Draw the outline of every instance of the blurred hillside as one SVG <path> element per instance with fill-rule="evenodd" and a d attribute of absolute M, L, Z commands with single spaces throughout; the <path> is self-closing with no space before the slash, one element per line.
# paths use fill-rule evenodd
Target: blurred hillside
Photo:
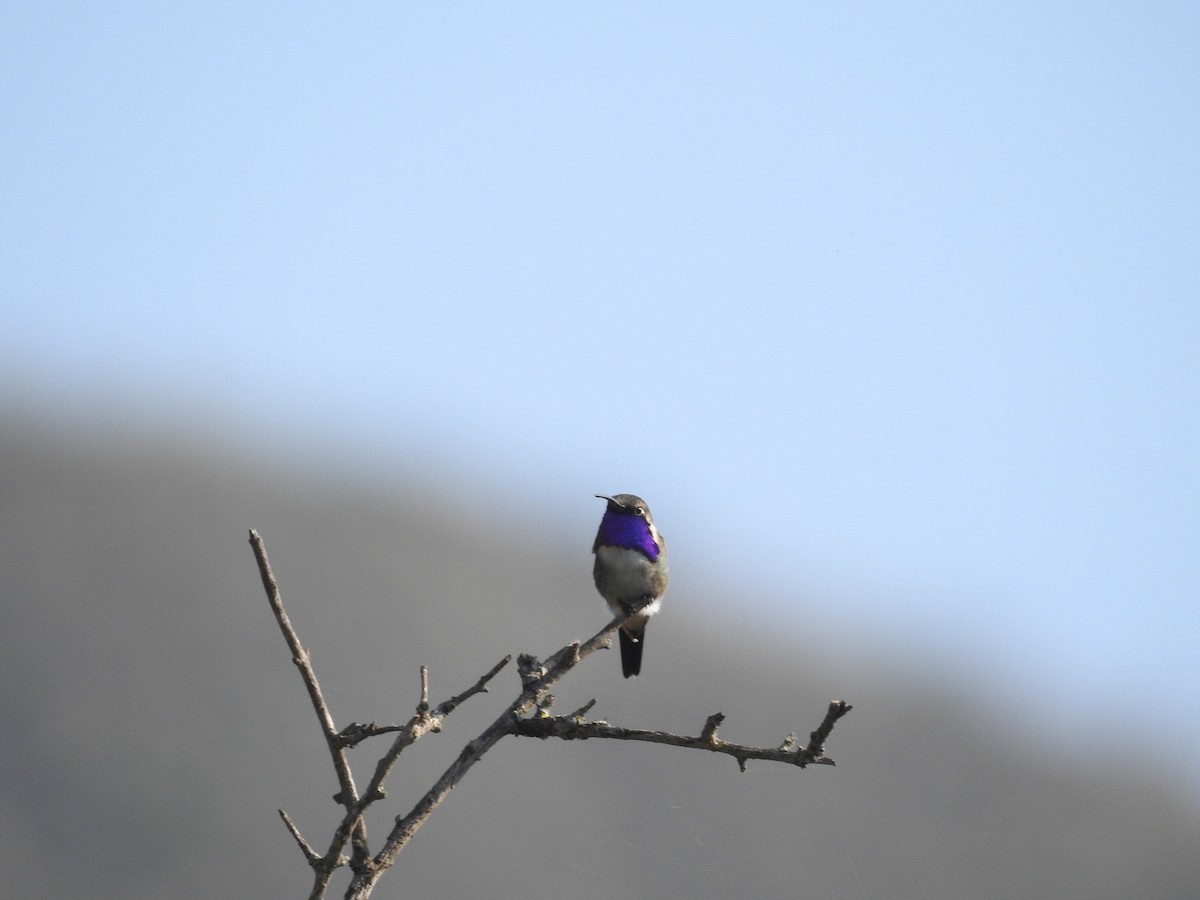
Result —
<path fill-rule="evenodd" d="M 434 701 L 461 690 L 506 653 L 547 653 L 598 630 L 606 614 L 590 583 L 590 534 L 553 526 L 532 530 L 542 498 L 531 497 L 518 526 L 433 484 L 399 485 L 309 467 L 206 444 L 198 435 L 150 439 L 134 430 L 55 427 L 10 413 L 0 427 L 0 581 L 5 623 L 0 632 L 0 867 L 4 897 L 301 897 L 308 891 L 308 869 L 275 814 L 283 806 L 318 847 L 336 820 L 335 784 L 304 693 L 269 613 L 245 536 L 251 526 L 262 532 L 292 618 L 313 657 L 338 723 L 404 720 L 418 698 L 417 666 L 430 665 Z M 649 635 L 644 677 L 625 682 L 614 652 L 593 658 L 557 692 L 563 710 L 597 697 L 594 715 L 622 725 L 696 732 L 711 712 L 726 713 L 725 738 L 768 745 L 817 726 L 828 699 L 843 697 L 855 705 L 827 748 L 839 767 L 802 771 L 757 763 L 743 775 L 729 759 L 646 746 L 507 741 L 473 771 L 419 835 L 375 894 L 381 898 L 775 898 L 1186 898 L 1200 886 L 1200 816 L 1184 802 L 1136 709 L 1113 709 L 1113 727 L 1086 756 L 1060 735 L 1034 728 L 975 689 L 868 649 L 821 641 L 818 602 L 768 633 L 696 614 L 684 597 L 671 595 Z M 384 805 L 387 815 L 402 812 L 516 689 L 508 670 L 403 760 Z M 380 744 L 355 757 L 365 775 Z M 376 846 L 389 820 L 371 822 Z M 642 485 L 597 485 L 597 490 L 645 489 Z"/>

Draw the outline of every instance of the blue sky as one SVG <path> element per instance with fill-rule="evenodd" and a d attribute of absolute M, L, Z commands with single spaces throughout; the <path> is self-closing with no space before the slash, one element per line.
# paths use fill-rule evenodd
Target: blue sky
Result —
<path fill-rule="evenodd" d="M 643 493 L 673 544 L 673 593 L 747 585 L 751 615 L 788 630 L 818 629 L 945 664 L 992 692 L 1119 735 L 1148 712 L 1162 750 L 1186 762 L 1200 756 L 1200 402 L 1200 178 L 1200 8 L 1192 4 L 709 3 L 507 4 L 45 4 L 9 4 L 0 15 L 0 384 L 6 397 L 75 414 L 99 408 L 181 423 L 194 419 L 341 465 L 458 483 L 466 503 L 519 504 L 532 541 L 541 514 L 590 541 L 597 491 Z"/>

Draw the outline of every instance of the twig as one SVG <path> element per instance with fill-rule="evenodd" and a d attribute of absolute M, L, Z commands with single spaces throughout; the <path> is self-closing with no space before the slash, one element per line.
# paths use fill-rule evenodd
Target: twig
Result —
<path fill-rule="evenodd" d="M 284 810 L 279 809 L 278 813 L 295 840 L 311 866 L 319 866 L 322 862 L 322 858 L 307 842 L 300 833 L 297 827 L 293 821 Z"/>
<path fill-rule="evenodd" d="M 507 655 L 496 664 L 473 685 L 465 691 L 442 702 L 431 712 L 434 718 L 440 719 L 448 715 L 463 702 L 478 693 L 488 692 L 488 684 L 501 669 L 511 661 L 511 655 Z"/>
<path fill-rule="evenodd" d="M 292 654 L 294 663 L 300 671 L 331 756 L 340 788 L 334 799 L 346 809 L 348 814 L 358 808 L 359 796 L 341 740 L 315 674 L 308 651 L 303 646 L 283 606 L 280 590 L 271 568 L 262 538 L 255 529 L 250 529 L 249 537 L 268 599 L 276 620 Z M 343 845 L 330 848 L 319 864 L 313 864 L 316 875 L 310 898 L 323 897 L 333 872 L 342 862 L 340 854 Z M 351 828 L 356 843 L 365 846 L 366 835 L 364 824 L 360 814 L 354 816 Z"/>
<path fill-rule="evenodd" d="M 820 726 L 810 734 L 810 742 L 801 753 L 809 757 L 810 762 L 818 764 L 836 765 L 833 761 L 824 757 L 824 745 L 837 721 L 854 707 L 842 700 L 836 700 L 830 702 L 826 715 Z"/>
<path fill-rule="evenodd" d="M 279 587 L 271 569 L 262 538 L 253 528 L 249 533 L 250 539 L 271 608 L 292 654 L 293 661 L 299 669 L 331 753 L 341 789 L 341 803 L 348 807 L 359 799 L 348 762 L 338 742 L 338 734 L 312 665 L 309 652 L 303 646 L 283 606 Z"/>
<path fill-rule="evenodd" d="M 370 737 L 388 733 L 401 732 L 408 732 L 421 721 L 422 712 L 430 721 L 430 727 L 424 730 L 417 738 L 427 732 L 440 732 L 442 720 L 466 700 L 478 693 L 488 692 L 487 685 L 501 669 L 511 661 L 511 654 L 498 662 L 473 685 L 465 691 L 445 700 L 430 712 L 428 697 L 428 676 L 427 667 L 421 666 L 422 684 L 422 698 L 417 708 L 419 714 L 404 725 L 379 726 L 374 723 L 352 723 L 341 731 L 338 736 L 339 741 L 346 747 L 353 747 Z"/>
<path fill-rule="evenodd" d="M 343 847 L 350 833 L 351 826 L 373 802 L 386 796 L 383 785 L 403 750 L 428 733 L 441 731 L 442 720 L 462 702 L 474 694 L 486 691 L 488 682 L 512 659 L 507 655 L 466 691 L 440 704 L 430 713 L 427 709 L 427 677 L 423 679 L 422 700 L 415 715 L 404 726 L 390 726 L 376 729 L 375 734 L 387 731 L 400 731 L 387 752 L 377 763 L 375 772 L 362 797 L 353 809 L 349 809 L 335 832 L 332 846 Z M 369 867 L 369 861 L 362 860 L 363 866 Z"/>

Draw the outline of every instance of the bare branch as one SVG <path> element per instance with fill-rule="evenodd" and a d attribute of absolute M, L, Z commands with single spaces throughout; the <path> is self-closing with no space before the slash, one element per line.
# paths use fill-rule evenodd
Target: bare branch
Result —
<path fill-rule="evenodd" d="M 599 632 L 581 645 L 577 642 L 566 645 L 545 661 L 540 661 L 526 653 L 518 658 L 518 670 L 523 686 L 522 692 L 488 728 L 468 744 L 437 781 L 405 816 L 398 816 L 382 850 L 365 867 L 357 868 L 345 895 L 348 900 L 362 900 L 369 897 L 377 880 L 395 861 L 399 854 L 432 813 L 479 759 L 506 735 L 516 733 L 522 717 L 543 702 L 551 687 L 577 664 L 597 650 L 609 647 L 616 631 L 628 617 L 623 615 L 613 620 Z"/>
<path fill-rule="evenodd" d="M 348 863 L 354 874 L 344 896 L 358 900 L 368 898 L 378 880 L 431 814 L 480 758 L 507 734 L 568 740 L 603 739 L 636 740 L 733 755 L 743 770 L 748 759 L 779 761 L 802 767 L 812 764 L 834 765 L 824 754 L 824 745 L 838 719 L 852 708 L 842 700 L 832 702 L 822 724 L 810 734 L 810 743 L 801 749 L 793 732 L 776 748 L 759 748 L 722 741 L 716 734 L 725 717 L 719 712 L 708 717 L 698 737 L 620 728 L 604 722 L 588 722 L 583 718 L 596 702 L 594 698 L 567 717 L 550 715 L 555 700 L 549 689 L 579 663 L 597 650 L 609 647 L 616 632 L 629 616 L 617 617 L 586 642 L 571 642 L 544 660 L 522 653 L 516 665 L 522 690 L 493 723 L 468 744 L 436 782 L 406 815 L 397 817 L 381 851 L 372 856 L 368 850 L 363 815 L 370 805 L 385 796 L 384 783 L 404 749 L 427 734 L 441 731 L 443 719 L 470 697 L 488 690 L 489 683 L 512 658 L 502 659 L 465 691 L 430 708 L 429 668 L 420 666 L 420 698 L 414 715 L 403 725 L 352 724 L 337 732 L 308 655 L 288 618 L 260 536 L 251 529 L 250 538 L 270 605 L 303 679 L 331 755 L 341 788 L 334 799 L 346 810 L 325 854 L 321 856 L 307 843 L 290 817 L 280 809 L 280 816 L 315 873 L 310 900 L 324 897 L 335 869 Z M 359 795 L 344 751 L 371 737 L 387 733 L 397 734 L 387 752 L 379 760 L 367 788 Z M 353 848 L 349 861 L 342 855 L 348 842 Z"/>
<path fill-rule="evenodd" d="M 506 656 L 466 691 L 441 703 L 430 713 L 428 706 L 428 683 L 426 667 L 422 666 L 422 699 L 414 716 L 403 726 L 391 726 L 388 730 L 400 730 L 399 734 L 386 754 L 381 758 L 361 804 L 363 809 L 372 802 L 385 796 L 382 785 L 401 752 L 426 734 L 441 731 L 444 718 L 467 698 L 486 690 L 486 685 L 510 660 L 512 656 Z"/>
<path fill-rule="evenodd" d="M 252 546 L 271 608 L 292 654 L 293 661 L 300 671 L 331 753 L 341 789 L 341 802 L 348 807 L 357 801 L 358 797 L 352 774 L 345 756 L 338 742 L 338 734 L 312 665 L 309 652 L 303 646 L 283 606 L 279 587 L 271 569 L 262 538 L 253 528 L 249 533 Z"/>
<path fill-rule="evenodd" d="M 417 707 L 418 714 L 405 724 L 380 726 L 375 723 L 352 723 L 338 733 L 337 739 L 343 747 L 354 747 L 368 738 L 388 733 L 408 732 L 426 716 L 431 726 L 425 729 L 412 740 L 418 739 L 426 733 L 441 731 L 442 720 L 466 700 L 478 693 L 487 692 L 487 683 L 512 659 L 510 655 L 502 659 L 467 690 L 444 701 L 430 712 L 428 696 L 428 672 L 425 666 L 421 666 L 422 686 L 421 700 Z"/>
<path fill-rule="evenodd" d="M 650 731 L 617 727 L 605 722 L 582 721 L 576 716 L 565 717 L 543 716 L 519 719 L 514 734 L 545 739 L 553 737 L 565 740 L 607 739 L 641 741 L 726 754 L 735 757 L 743 771 L 747 760 L 763 760 L 787 763 L 803 768 L 811 764 L 835 765 L 834 761 L 824 756 L 823 745 L 837 720 L 852 708 L 843 701 L 833 701 L 820 728 L 812 733 L 812 742 L 802 750 L 786 739 L 781 747 L 763 748 L 727 742 L 717 738 L 717 729 L 725 718 L 720 712 L 709 716 L 699 736 L 687 736 L 658 731 Z"/>
<path fill-rule="evenodd" d="M 340 853 L 352 835 L 352 830 L 370 805 L 386 796 L 383 785 L 403 750 L 427 734 L 441 731 L 444 718 L 471 696 L 486 691 L 488 683 L 512 659 L 507 655 L 465 691 L 446 700 L 430 711 L 428 700 L 428 669 L 422 665 L 422 690 L 416 713 L 406 724 L 398 726 L 378 726 L 374 724 L 358 726 L 359 739 L 388 732 L 399 732 L 387 752 L 378 762 L 373 776 L 359 801 L 347 811 L 335 832 L 325 859 L 330 859 Z M 375 864 L 363 844 L 360 851 L 356 841 L 356 850 L 351 865 L 356 874 L 373 871 Z"/>
<path fill-rule="evenodd" d="M 308 651 L 303 646 L 283 606 L 280 590 L 271 568 L 262 538 L 255 529 L 250 529 L 249 538 L 271 608 L 304 682 L 331 756 L 340 788 L 334 799 L 346 809 L 348 815 L 359 806 L 359 796 L 341 740 L 315 674 Z M 323 897 L 333 872 L 342 862 L 340 857 L 342 845 L 333 846 L 314 868 L 317 874 L 310 897 Z M 352 828 L 356 842 L 365 846 L 366 834 L 360 812 L 353 816 Z M 299 831 L 293 831 L 294 838 Z"/>
<path fill-rule="evenodd" d="M 261 536 L 253 529 L 249 531 L 251 544 L 259 567 L 261 577 L 274 615 L 292 654 L 294 662 L 300 670 L 317 716 L 327 737 L 336 733 L 332 717 L 311 664 L 309 653 L 303 646 L 283 606 L 279 588 L 270 566 Z"/>

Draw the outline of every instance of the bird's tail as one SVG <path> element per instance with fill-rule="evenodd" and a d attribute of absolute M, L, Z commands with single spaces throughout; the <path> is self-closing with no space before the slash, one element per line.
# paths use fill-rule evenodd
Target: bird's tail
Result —
<path fill-rule="evenodd" d="M 629 632 L 622 628 L 619 632 L 620 644 L 623 672 L 625 678 L 638 675 L 640 671 L 644 644 L 644 629 L 633 632 Z"/>

